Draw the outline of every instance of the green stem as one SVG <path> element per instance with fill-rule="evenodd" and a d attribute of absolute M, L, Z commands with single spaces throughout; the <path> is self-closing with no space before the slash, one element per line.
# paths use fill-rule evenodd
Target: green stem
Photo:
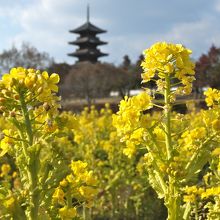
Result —
<path fill-rule="evenodd" d="M 199 220 L 198 209 L 197 199 L 196 201 L 195 199 L 195 220 Z"/>
<path fill-rule="evenodd" d="M 38 168 L 39 156 L 38 152 L 29 152 L 28 154 L 28 148 L 32 146 L 33 144 L 33 135 L 32 126 L 27 105 L 25 101 L 25 96 L 23 92 L 20 92 L 19 94 L 21 107 L 24 119 L 25 128 L 26 130 L 25 131 L 27 134 L 28 143 L 23 142 L 23 151 L 28 163 L 27 164 L 27 170 L 29 182 L 30 196 L 30 205 L 29 203 L 30 209 L 30 219 L 33 220 L 37 220 L 38 218 L 39 202 L 38 181 Z M 21 135 L 23 136 L 22 132 L 21 130 Z"/>
<path fill-rule="evenodd" d="M 115 188 L 113 188 L 112 191 L 111 196 L 112 194 L 112 218 L 115 219 L 116 219 L 116 195 Z"/>
<path fill-rule="evenodd" d="M 173 181 L 172 177 L 169 177 L 169 191 L 167 199 L 166 197 L 167 203 L 166 205 L 168 209 L 168 220 L 176 220 L 183 219 L 179 216 L 181 216 L 180 211 L 180 207 L 181 199 L 173 182 Z"/>
<path fill-rule="evenodd" d="M 172 145 L 171 132 L 171 111 L 172 107 L 170 99 L 171 91 L 171 86 L 170 77 L 166 75 L 165 77 L 166 87 L 164 94 L 164 104 L 165 126 L 165 140 L 167 155 L 167 161 L 169 162 L 172 158 L 173 149 Z M 165 199 L 167 204 L 166 205 L 168 209 L 168 220 L 179 220 L 179 214 L 180 198 L 175 185 L 175 179 L 171 176 L 169 176 L 169 182 L 168 193 L 165 197 Z"/>
<path fill-rule="evenodd" d="M 37 158 L 33 160 L 32 164 L 30 165 L 31 181 L 31 214 L 31 219 L 33 220 L 37 220 L 38 218 L 38 213 L 40 200 L 40 196 L 38 188 L 38 174 L 37 170 L 38 164 L 38 156 Z M 37 154 L 33 154 L 33 156 L 35 155 Z"/>
<path fill-rule="evenodd" d="M 87 218 L 86 207 L 84 203 L 83 208 L 83 220 L 87 220 Z"/>
<path fill-rule="evenodd" d="M 72 208 L 72 199 L 71 192 L 70 192 L 68 193 L 67 194 L 67 206 L 68 208 Z"/>
<path fill-rule="evenodd" d="M 167 155 L 167 158 L 169 161 L 172 155 L 172 150 L 171 133 L 171 108 L 170 97 L 171 89 L 170 80 L 169 76 L 166 76 L 166 87 L 164 95 L 165 107 L 164 106 L 165 120 L 165 139 Z"/>
<path fill-rule="evenodd" d="M 30 147 L 33 143 L 33 135 L 31 121 L 29 115 L 29 114 L 26 103 L 25 102 L 24 94 L 21 91 L 19 95 L 20 99 L 21 107 L 22 111 L 25 121 L 26 130 L 28 138 L 29 143 Z"/>

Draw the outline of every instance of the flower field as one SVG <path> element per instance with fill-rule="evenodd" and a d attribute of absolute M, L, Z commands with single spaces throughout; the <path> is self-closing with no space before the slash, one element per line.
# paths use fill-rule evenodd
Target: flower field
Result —
<path fill-rule="evenodd" d="M 91 219 L 104 220 L 108 219 L 155 220 L 161 219 L 176 220 L 204 219 L 215 220 L 220 219 L 220 91 L 209 88 L 205 93 L 208 110 L 200 110 L 190 107 L 185 115 L 172 111 L 178 97 L 190 94 L 195 79 L 194 64 L 190 58 L 191 51 L 179 44 L 171 44 L 163 42 L 155 44 L 144 52 L 145 57 L 142 63 L 143 92 L 133 97 L 126 97 L 120 103 L 118 112 L 113 114 L 108 104 L 98 112 L 95 107 L 85 108 L 81 113 L 76 115 L 70 112 L 60 112 L 60 99 L 57 95 L 58 89 L 59 76 L 54 73 L 50 75 L 45 71 L 26 69 L 20 67 L 11 69 L 9 74 L 4 74 L 0 83 L 0 129 L 1 133 L 0 152 L 0 219 L 29 219 L 33 220 L 50 219 Z M 154 81 L 156 89 L 151 91 L 147 87 L 148 81 Z M 157 94 L 162 98 L 159 103 L 155 101 Z"/>

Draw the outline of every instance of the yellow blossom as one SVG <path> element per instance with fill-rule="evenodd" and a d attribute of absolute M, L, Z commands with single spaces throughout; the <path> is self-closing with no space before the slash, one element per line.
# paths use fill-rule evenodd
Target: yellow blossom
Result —
<path fill-rule="evenodd" d="M 4 201 L 4 206 L 9 209 L 13 208 L 14 206 L 15 201 L 14 197 L 11 197 L 7 199 Z"/>
<path fill-rule="evenodd" d="M 191 202 L 191 203 L 195 202 L 196 198 L 194 194 L 190 194 L 192 195 L 184 195 L 183 200 L 185 202 Z"/>
<path fill-rule="evenodd" d="M 86 166 L 87 168 L 87 163 L 86 162 L 78 161 L 72 161 L 71 166 L 71 168 L 74 174 L 77 175 L 85 171 Z"/>
<path fill-rule="evenodd" d="M 63 191 L 59 186 L 58 188 L 56 188 L 54 193 L 52 197 L 53 198 L 53 202 L 57 202 L 61 204 L 65 203 L 64 202 L 64 195 L 65 195 Z"/>
<path fill-rule="evenodd" d="M 144 71 L 142 75 L 143 82 L 148 82 L 157 75 L 160 79 L 159 78 L 160 82 L 157 83 L 159 92 L 163 88 L 162 83 L 167 76 L 171 76 L 177 78 L 184 86 L 179 87 L 177 90 L 177 94 L 181 95 L 184 94 L 190 94 L 192 86 L 192 82 L 195 78 L 194 77 L 194 68 L 195 64 L 191 61 L 189 56 L 192 52 L 190 50 L 185 48 L 180 44 L 174 44 L 163 42 L 159 42 L 144 51 L 144 60 L 141 65 Z"/>
<path fill-rule="evenodd" d="M 216 156 L 220 155 L 220 147 L 215 148 L 212 152 L 212 155 L 215 156 Z"/>
<path fill-rule="evenodd" d="M 59 209 L 59 214 L 63 220 L 70 220 L 77 216 L 77 211 L 75 207 L 73 208 L 69 208 L 66 206 L 63 207 Z"/>
<path fill-rule="evenodd" d="M 208 197 L 217 195 L 218 197 L 220 194 L 220 186 L 216 186 L 218 187 L 213 187 L 205 190 L 201 195 L 201 198 L 208 198 Z"/>
<path fill-rule="evenodd" d="M 60 182 L 60 186 L 65 187 L 68 185 L 68 181 L 65 179 L 64 179 Z"/>
<path fill-rule="evenodd" d="M 97 189 L 89 186 L 81 186 L 79 189 L 80 194 L 84 197 L 89 200 L 93 198 L 94 198 L 94 197 L 97 193 Z"/>
<path fill-rule="evenodd" d="M 10 109 L 13 103 L 8 102 L 8 98 L 12 98 L 16 95 L 20 96 L 21 94 L 25 94 L 28 102 L 33 99 L 37 100 L 42 103 L 47 102 L 51 108 L 58 99 L 53 93 L 58 91 L 57 83 L 59 82 L 59 75 L 54 73 L 49 76 L 49 75 L 46 71 L 42 72 L 38 70 L 31 69 L 27 69 L 20 67 L 16 68 L 12 68 L 9 73 L 4 74 L 1 81 L 0 80 L 0 85 L 2 89 L 0 93 L 0 98 L 6 98 L 4 104 Z"/>
<path fill-rule="evenodd" d="M 86 184 L 90 186 L 95 186 L 97 183 L 97 179 L 96 179 L 94 174 L 93 171 L 87 171 L 83 174 L 83 178 Z"/>
<path fill-rule="evenodd" d="M 205 97 L 206 96 L 205 100 L 207 104 L 208 107 L 211 107 L 219 104 L 220 100 L 220 91 L 216 89 L 208 88 L 204 93 Z"/>
<path fill-rule="evenodd" d="M 8 175 L 11 169 L 10 165 L 8 164 L 3 164 L 1 167 L 1 176 L 5 176 Z"/>
<path fill-rule="evenodd" d="M 134 143 L 130 141 L 127 141 L 126 144 L 126 148 L 123 149 L 123 153 L 129 158 L 131 158 L 133 155 L 134 157 L 134 155 L 136 151 L 136 147 Z"/>

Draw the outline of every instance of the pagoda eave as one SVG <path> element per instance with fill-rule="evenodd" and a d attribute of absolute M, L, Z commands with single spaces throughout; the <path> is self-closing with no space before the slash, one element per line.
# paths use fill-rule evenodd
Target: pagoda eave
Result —
<path fill-rule="evenodd" d="M 98 57 L 96 58 L 104 56 L 108 56 L 108 54 L 106 53 L 99 53 L 101 52 L 97 53 L 84 53 L 76 52 L 74 53 L 69 53 L 68 56 L 81 57 L 87 56 L 88 57 Z"/>
<path fill-rule="evenodd" d="M 68 53 L 67 55 L 70 56 L 77 57 L 79 56 L 74 53 Z"/>
<path fill-rule="evenodd" d="M 81 46 L 79 45 L 89 44 L 98 45 L 96 46 L 100 45 L 104 45 L 109 44 L 107 42 L 99 41 L 100 42 L 86 41 L 81 41 L 76 40 L 76 41 L 69 42 L 67 43 L 73 45 L 77 45 Z"/>
<path fill-rule="evenodd" d="M 70 33 L 79 34 L 93 33 L 98 34 L 106 33 L 108 31 L 104 30 L 100 31 L 84 30 L 79 31 L 73 30 L 69 30 Z"/>
<path fill-rule="evenodd" d="M 79 27 L 73 30 L 68 31 L 71 33 L 75 33 L 80 34 L 91 32 L 89 33 L 95 33 L 99 34 L 101 33 L 105 33 L 108 31 L 99 28 L 89 22 L 86 22 L 86 23 Z"/>

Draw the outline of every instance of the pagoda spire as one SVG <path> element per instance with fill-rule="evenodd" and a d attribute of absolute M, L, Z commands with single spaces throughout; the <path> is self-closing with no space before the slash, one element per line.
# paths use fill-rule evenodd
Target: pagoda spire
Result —
<path fill-rule="evenodd" d="M 89 22 L 90 18 L 90 7 L 88 3 L 87 8 L 87 22 Z"/>
<path fill-rule="evenodd" d="M 70 30 L 70 33 L 75 33 L 81 35 L 74 41 L 68 43 L 80 47 L 74 52 L 67 55 L 77 57 L 79 62 L 84 61 L 89 61 L 93 63 L 97 62 L 99 57 L 106 56 L 109 54 L 103 53 L 97 48 L 97 46 L 107 44 L 107 42 L 104 42 L 99 39 L 96 35 L 101 33 L 105 33 L 106 31 L 99 28 L 94 25 L 90 22 L 90 8 L 88 3 L 87 8 L 87 21 L 81 26 L 73 30 Z"/>

